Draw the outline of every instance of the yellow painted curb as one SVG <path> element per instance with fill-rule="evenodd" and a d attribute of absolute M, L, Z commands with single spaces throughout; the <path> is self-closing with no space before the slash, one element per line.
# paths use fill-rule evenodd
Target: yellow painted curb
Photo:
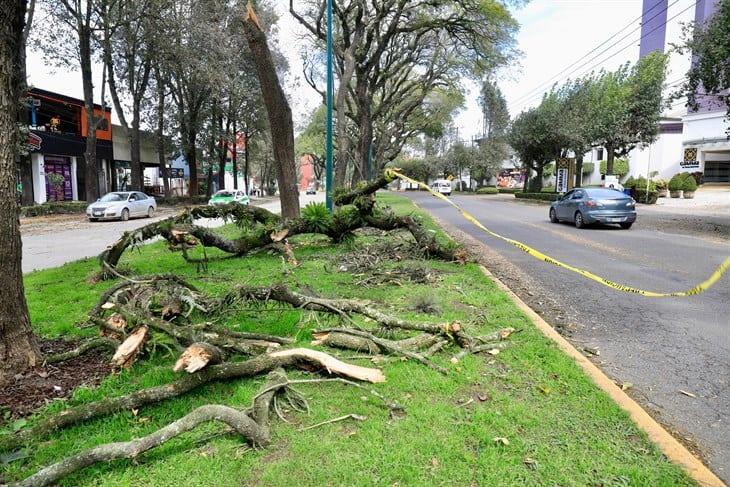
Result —
<path fill-rule="evenodd" d="M 657 445 L 665 456 L 674 463 L 680 466 L 700 485 L 704 487 L 728 487 L 718 477 L 658 423 L 637 403 L 632 399 L 595 365 L 576 349 L 572 345 L 485 267 L 479 265 L 484 274 L 494 281 L 531 320 L 540 331 L 548 338 L 555 342 L 560 349 L 575 360 L 585 373 L 624 410 L 628 413 L 635 424 L 648 435 L 649 439 Z"/>

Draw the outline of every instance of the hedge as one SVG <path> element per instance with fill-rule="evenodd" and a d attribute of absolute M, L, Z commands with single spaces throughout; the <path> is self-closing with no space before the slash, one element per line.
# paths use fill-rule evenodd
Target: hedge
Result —
<path fill-rule="evenodd" d="M 513 194 L 515 193 L 522 192 L 522 188 L 521 187 L 519 188 L 497 188 L 499 193 Z"/>
<path fill-rule="evenodd" d="M 62 201 L 60 202 L 48 202 L 41 204 L 21 207 L 20 214 L 23 217 L 33 217 L 54 214 L 67 214 L 84 213 L 88 204 L 88 203 L 81 201 Z"/>
<path fill-rule="evenodd" d="M 521 192 L 513 194 L 515 197 L 521 199 L 528 199 L 546 201 L 554 201 L 558 200 L 561 195 L 557 193 L 526 193 Z"/>
<path fill-rule="evenodd" d="M 628 160 L 624 159 L 618 159 L 618 158 L 614 160 L 613 173 L 617 176 L 622 177 L 629 173 L 629 164 Z M 599 170 L 601 175 L 605 175 L 607 168 L 607 161 L 600 161 L 599 166 Z"/>
<path fill-rule="evenodd" d="M 200 195 L 195 197 L 185 196 L 159 197 L 155 197 L 156 202 L 161 205 L 169 206 L 197 204 L 207 204 L 208 198 L 204 195 Z"/>
<path fill-rule="evenodd" d="M 499 193 L 499 190 L 495 187 L 484 187 L 477 189 L 476 193 L 479 194 L 495 194 Z"/>

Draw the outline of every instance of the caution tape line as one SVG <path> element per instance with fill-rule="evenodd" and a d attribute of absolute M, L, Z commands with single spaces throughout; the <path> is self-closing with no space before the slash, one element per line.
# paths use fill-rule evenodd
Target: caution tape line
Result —
<path fill-rule="evenodd" d="M 385 176 L 392 180 L 400 178 L 425 189 L 433 195 L 446 202 L 458 210 L 465 219 L 484 232 L 492 236 L 510 244 L 539 260 L 570 271 L 615 290 L 639 295 L 647 297 L 680 297 L 697 295 L 705 291 L 717 283 L 730 268 L 730 257 L 726 258 L 705 281 L 686 291 L 664 293 L 649 291 L 617 283 L 586 270 L 572 266 L 549 256 L 523 243 L 499 234 L 487 228 L 472 215 L 443 194 L 433 190 L 426 184 L 408 177 L 393 169 L 385 169 Z"/>

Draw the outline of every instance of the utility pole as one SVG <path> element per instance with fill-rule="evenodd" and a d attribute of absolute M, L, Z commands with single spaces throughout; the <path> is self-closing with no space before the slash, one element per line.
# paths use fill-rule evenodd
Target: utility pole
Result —
<path fill-rule="evenodd" d="M 327 119 L 326 122 L 326 207 L 332 214 L 333 210 L 332 192 L 333 176 L 333 78 L 333 21 L 332 0 L 327 0 L 327 81 L 326 104 Z"/>

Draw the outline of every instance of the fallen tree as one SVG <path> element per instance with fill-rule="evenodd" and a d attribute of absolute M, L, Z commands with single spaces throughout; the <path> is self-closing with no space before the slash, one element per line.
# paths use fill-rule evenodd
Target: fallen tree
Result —
<path fill-rule="evenodd" d="M 440 243 L 433 233 L 424 228 L 417 219 L 411 216 L 398 216 L 386 209 L 378 207 L 375 202 L 374 193 L 395 179 L 394 175 L 387 173 L 368 185 L 335 196 L 334 201 L 339 207 L 335 214 L 319 211 L 316 205 L 312 211 L 303 211 L 301 217 L 285 219 L 262 208 L 232 204 L 219 207 L 200 207 L 186 210 L 177 215 L 125 233 L 99 256 L 103 277 L 110 277 L 126 250 L 156 237 L 163 237 L 173 250 L 181 250 L 185 258 L 189 259 L 187 251 L 193 247 L 216 248 L 233 256 L 242 256 L 277 243 L 295 235 L 306 234 L 322 234 L 337 242 L 341 242 L 359 228 L 371 227 L 386 231 L 404 229 L 411 233 L 416 243 L 426 256 L 452 261 L 464 261 L 465 253 L 454 245 Z M 234 239 L 228 239 L 207 228 L 194 224 L 200 218 L 218 218 L 237 224 L 242 230 L 242 235 Z"/>
<path fill-rule="evenodd" d="M 235 362 L 209 366 L 193 374 L 186 375 L 180 379 L 170 383 L 144 389 L 122 396 L 105 398 L 101 400 L 68 409 L 40 421 L 31 427 L 10 435 L 0 436 L 0 451 L 8 451 L 53 432 L 82 422 L 126 410 L 137 409 L 145 405 L 157 403 L 179 396 L 212 382 L 252 377 L 267 373 L 277 368 L 301 367 L 307 370 L 315 370 L 373 383 L 385 382 L 385 377 L 380 370 L 345 363 L 323 352 L 302 348 L 295 348 L 258 356 L 242 362 Z"/>

